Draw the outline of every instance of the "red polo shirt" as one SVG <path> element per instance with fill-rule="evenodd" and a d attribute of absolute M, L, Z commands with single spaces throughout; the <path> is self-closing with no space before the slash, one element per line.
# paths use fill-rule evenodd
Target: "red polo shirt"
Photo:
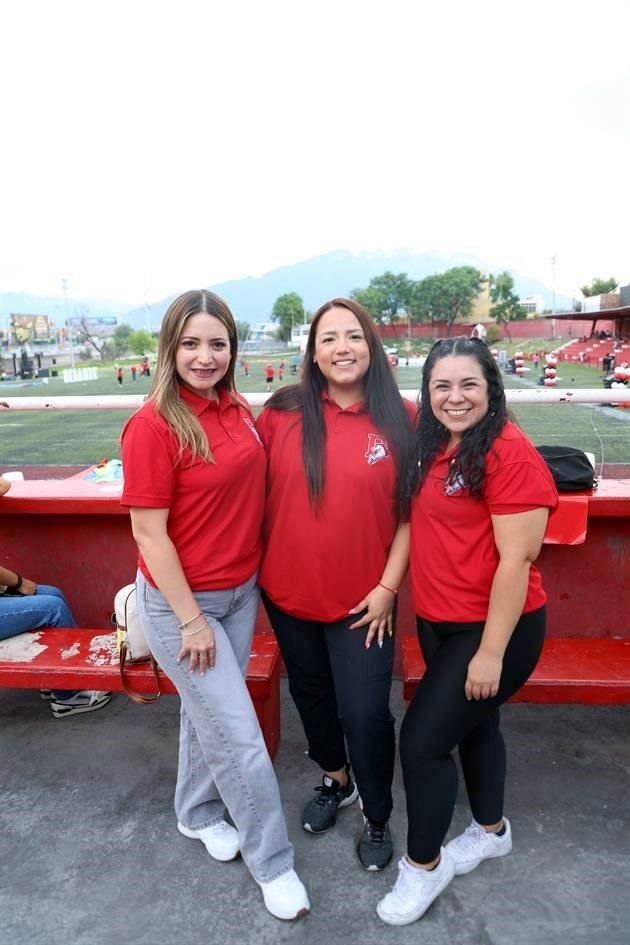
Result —
<path fill-rule="evenodd" d="M 131 507 L 169 509 L 167 531 L 177 550 L 187 580 L 192 590 L 217 590 L 234 587 L 247 581 L 258 568 L 261 552 L 261 530 L 264 508 L 266 458 L 250 412 L 243 405 L 234 403 L 226 392 L 219 388 L 219 402 L 208 400 L 181 386 L 180 395 L 197 417 L 208 438 L 215 462 L 210 464 L 199 458 L 192 464 L 189 448 L 178 461 L 179 446 L 177 439 L 152 403 L 145 404 L 127 423 L 122 433 L 122 454 L 124 481 L 122 504 Z M 139 567 L 148 581 L 155 584 L 140 554 Z"/>
<path fill-rule="evenodd" d="M 300 411 L 263 410 L 257 421 L 257 427 L 268 452 L 267 499 L 263 537 L 265 547 L 259 582 L 277 607 L 298 618 L 313 621 L 334 622 L 343 618 L 380 581 L 398 521 L 395 496 L 396 484 L 396 467 L 387 441 L 361 402 L 343 410 L 335 402 L 323 396 L 323 413 L 326 430 L 325 479 L 323 497 L 315 514 L 312 507 L 302 463 L 302 415 Z M 415 418 L 415 405 L 405 402 L 410 415 Z"/>
<path fill-rule="evenodd" d="M 453 451 L 445 453 L 435 461 L 419 493 L 412 502 L 411 523 L 411 572 L 413 600 L 416 613 L 429 621 L 442 622 L 473 622 L 486 620 L 492 583 L 499 560 L 490 516 L 517 513 L 539 507 L 556 508 L 558 501 L 557 490 L 544 460 L 518 427 L 509 422 L 486 456 L 486 479 L 482 498 L 472 498 L 465 487 L 452 486 L 447 495 L 444 484 Z M 529 585 L 523 612 L 527 613 L 541 607 L 547 601 L 539 571 L 532 564 L 529 574 Z"/>

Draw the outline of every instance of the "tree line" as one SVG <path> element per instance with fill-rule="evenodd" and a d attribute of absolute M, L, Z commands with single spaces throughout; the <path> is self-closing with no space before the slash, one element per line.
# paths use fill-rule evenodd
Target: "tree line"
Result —
<path fill-rule="evenodd" d="M 486 277 L 480 270 L 470 266 L 461 266 L 414 281 L 406 274 L 387 271 L 371 279 L 368 287 L 354 290 L 350 295 L 365 308 L 379 325 L 391 325 L 395 336 L 399 333 L 402 323 L 446 323 L 448 335 L 457 319 L 465 320 L 472 314 L 474 303 L 484 285 L 488 283 L 491 304 L 490 315 L 499 324 L 508 324 L 511 320 L 526 318 L 526 311 L 514 289 L 514 280 L 508 271 Z M 311 319 L 299 294 L 294 292 L 279 296 L 272 309 L 271 318 L 278 323 L 278 339 L 289 340 L 292 328 Z"/>

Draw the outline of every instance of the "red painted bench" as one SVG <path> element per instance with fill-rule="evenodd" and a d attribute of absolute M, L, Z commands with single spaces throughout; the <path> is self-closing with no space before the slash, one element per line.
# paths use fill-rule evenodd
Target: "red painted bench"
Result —
<path fill-rule="evenodd" d="M 594 638 L 546 638 L 540 661 L 529 680 L 510 701 L 544 704 L 590 704 L 599 705 L 630 704 L 630 639 Z M 403 697 L 409 702 L 426 668 L 417 638 L 409 636 L 402 640 Z"/>
<path fill-rule="evenodd" d="M 123 691 L 120 674 L 115 632 L 93 629 L 47 628 L 22 634 L 0 642 L 0 687 L 9 688 L 88 689 Z M 271 758 L 275 758 L 280 738 L 280 657 L 276 640 L 271 636 L 255 634 L 247 674 L 247 684 Z M 147 695 L 156 693 L 155 679 L 149 662 L 127 666 L 126 677 L 134 691 Z M 161 693 L 174 694 L 176 690 L 169 678 L 160 671 Z"/>

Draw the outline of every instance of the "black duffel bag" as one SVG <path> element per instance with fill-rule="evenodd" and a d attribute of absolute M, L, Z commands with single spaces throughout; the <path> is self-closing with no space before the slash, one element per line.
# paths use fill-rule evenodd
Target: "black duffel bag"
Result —
<path fill-rule="evenodd" d="M 586 453 L 579 449 L 563 446 L 543 446 L 536 447 L 549 468 L 559 492 L 572 492 L 588 490 L 594 488 L 596 484 L 594 469 Z"/>

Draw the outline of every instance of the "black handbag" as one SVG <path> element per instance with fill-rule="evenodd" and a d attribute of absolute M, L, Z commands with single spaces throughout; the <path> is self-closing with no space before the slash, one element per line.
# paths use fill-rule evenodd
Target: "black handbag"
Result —
<path fill-rule="evenodd" d="M 596 485 L 594 469 L 586 453 L 576 448 L 563 446 L 543 446 L 536 447 L 549 468 L 559 492 L 575 492 L 593 489 Z"/>

